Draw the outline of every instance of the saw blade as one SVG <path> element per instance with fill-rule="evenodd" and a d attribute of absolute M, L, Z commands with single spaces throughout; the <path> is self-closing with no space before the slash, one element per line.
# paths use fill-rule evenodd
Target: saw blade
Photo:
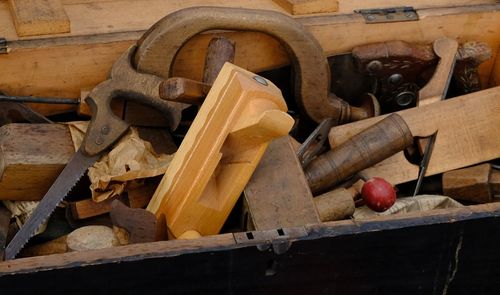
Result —
<path fill-rule="evenodd" d="M 9 244 L 5 249 L 5 260 L 10 260 L 15 258 L 15 257 L 43 223 L 48 219 L 57 206 L 67 195 L 86 171 L 99 157 L 99 155 L 91 156 L 87 156 L 82 153 L 80 148 L 73 156 L 55 181 L 45 195 L 26 223 L 21 228 L 16 234 Z"/>

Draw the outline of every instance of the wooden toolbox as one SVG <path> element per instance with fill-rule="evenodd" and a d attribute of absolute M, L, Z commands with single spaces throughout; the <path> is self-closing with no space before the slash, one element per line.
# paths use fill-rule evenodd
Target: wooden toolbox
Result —
<path fill-rule="evenodd" d="M 305 294 L 498 294 L 500 287 L 500 259 L 496 243 L 500 241 L 500 202 L 458 208 L 380 217 L 364 220 L 347 220 L 260 231 L 228 233 L 191 240 L 176 240 L 130 245 L 108 249 L 25 258 L 0 262 L 0 289 L 2 294 L 57 293 L 84 294 L 132 293 L 207 294 Z M 276 11 L 292 16 L 313 34 L 328 57 L 350 52 L 355 46 L 392 40 L 429 44 L 438 38 L 446 36 L 459 42 L 478 41 L 487 43 L 493 49 L 493 57 L 479 67 L 479 73 L 482 89 L 500 86 L 500 3 L 494 0 L 382 1 L 341 0 L 335 1 L 290 1 L 252 0 L 229 1 L 95 0 L 56 0 L 38 1 L 10 0 L 0 2 L 0 57 L 0 90 L 10 95 L 55 97 L 79 99 L 82 92 L 90 89 L 106 79 L 112 65 L 127 48 L 136 42 L 148 28 L 165 15 L 186 7 L 203 6 L 243 7 Z M 286 50 L 273 37 L 257 32 L 218 31 L 199 34 L 186 43 L 175 58 L 172 75 L 201 81 L 207 45 L 212 36 L 228 35 L 237 45 L 235 64 L 256 73 L 286 67 L 290 62 Z M 417 14 L 398 21 L 375 23 L 366 14 L 387 14 L 408 11 L 410 5 Z M 77 109 L 70 105 L 61 106 L 33 104 L 32 108 L 45 115 L 53 115 Z M 499 88 L 494 95 L 500 100 Z M 499 132 L 490 136 L 500 138 Z"/>

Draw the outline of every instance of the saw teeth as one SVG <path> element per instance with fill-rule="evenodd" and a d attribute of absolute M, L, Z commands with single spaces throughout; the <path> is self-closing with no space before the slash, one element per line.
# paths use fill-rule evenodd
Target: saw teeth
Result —
<path fill-rule="evenodd" d="M 99 157 L 99 154 L 88 158 L 79 149 L 73 156 L 66 166 L 45 195 L 26 223 L 21 228 L 16 234 L 9 244 L 5 249 L 5 260 L 10 260 L 15 258 L 42 224 L 46 222 L 52 214 L 56 208 L 72 190 L 87 170 Z M 73 173 L 74 169 L 82 169 L 77 171 L 77 173 Z M 70 181 L 73 180 L 72 184 L 67 184 L 67 181 Z M 59 186 L 63 188 L 63 192 L 60 192 Z M 39 217 L 41 213 L 44 217 Z M 45 208 L 47 211 L 43 211 Z"/>

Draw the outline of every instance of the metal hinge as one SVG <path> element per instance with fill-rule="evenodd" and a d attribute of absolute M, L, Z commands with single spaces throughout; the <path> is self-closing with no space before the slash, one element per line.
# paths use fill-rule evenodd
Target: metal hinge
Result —
<path fill-rule="evenodd" d="M 370 9 L 356 10 L 353 12 L 362 14 L 367 24 L 368 23 L 384 23 L 391 22 L 414 21 L 418 21 L 419 17 L 416 11 L 413 7 L 408 7 L 396 7 L 377 9 Z"/>
<path fill-rule="evenodd" d="M 285 228 L 273 230 L 252 231 L 237 233 L 233 234 L 237 244 L 255 244 L 260 251 L 265 251 L 272 250 L 276 254 L 280 255 L 286 253 L 292 244 L 292 240 L 303 238 L 309 235 L 304 227 L 295 227 L 293 228 Z"/>
<path fill-rule="evenodd" d="M 7 41 L 5 38 L 1 37 L 0 38 L 0 54 L 5 54 L 9 52 L 11 50 L 8 48 Z"/>

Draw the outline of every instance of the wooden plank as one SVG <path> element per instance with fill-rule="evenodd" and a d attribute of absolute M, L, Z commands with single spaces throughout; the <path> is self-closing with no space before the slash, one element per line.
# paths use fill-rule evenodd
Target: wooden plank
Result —
<path fill-rule="evenodd" d="M 18 259 L 0 263 L 0 281 L 3 287 L 20 294 L 32 294 L 32 287 L 26 284 L 27 278 L 33 284 L 39 284 L 39 292 L 45 294 L 52 293 L 54 286 L 43 284 L 57 273 L 63 284 L 58 283 L 58 290 L 71 294 L 77 292 L 93 293 L 114 291 L 124 294 L 133 294 L 137 292 L 137 285 L 148 285 L 149 290 L 157 291 L 202 293 L 209 289 L 221 295 L 230 291 L 240 294 L 266 293 L 279 294 L 285 290 L 299 294 L 315 291 L 320 294 L 326 289 L 350 293 L 354 289 L 360 294 L 376 292 L 377 285 L 384 277 L 389 285 L 402 275 L 414 278 L 392 287 L 399 289 L 390 294 L 407 294 L 408 282 L 414 282 L 415 291 L 409 294 L 421 294 L 424 287 L 428 294 L 443 286 L 435 281 L 438 276 L 446 278 L 450 271 L 450 263 L 461 262 L 456 273 L 459 278 L 475 279 L 471 285 L 468 279 L 454 281 L 453 288 L 457 289 L 457 284 L 466 284 L 474 293 L 480 284 L 484 294 L 495 294 L 498 289 L 498 259 L 491 261 L 497 251 L 495 236 L 499 229 L 500 203 L 495 203 L 447 210 L 434 210 L 424 213 L 395 215 L 360 221 L 345 221 L 321 224 L 307 227 L 308 236 L 301 239 L 287 239 L 293 244 L 285 255 L 277 255 L 270 251 L 261 251 L 255 247 L 256 242 L 236 243 L 232 234 L 204 237 L 194 240 L 178 240 L 132 245 L 95 251 Z M 276 261 L 275 275 L 265 275 L 265 270 L 271 268 L 270 261 Z M 70 282 L 75 276 L 93 284 L 79 285 Z M 409 255 L 402 260 L 401 256 L 393 255 L 402 249 Z M 253 281 L 249 281 L 248 273 L 260 274 Z M 197 278 L 196 284 L 184 278 Z M 415 269 L 414 259 L 420 261 Z M 269 242 L 259 242 L 270 247 Z"/>
<path fill-rule="evenodd" d="M 286 11 L 271 0 L 245 0 L 237 1 L 211 0 L 191 0 L 187 1 L 179 0 L 166 1 L 160 0 L 147 0 L 148 5 L 143 5 L 145 1 L 126 0 L 122 1 L 82 0 L 63 0 L 64 7 L 71 22 L 71 34 L 63 34 L 67 36 L 77 36 L 119 32 L 126 30 L 131 31 L 145 30 L 162 17 L 167 14 L 183 8 L 195 6 L 214 6 L 237 7 L 272 10 L 286 13 Z M 368 3 L 364 0 L 339 0 L 339 14 L 351 13 L 355 10 L 359 9 L 389 7 L 408 5 L 407 1 L 401 0 L 373 0 Z M 420 9 L 432 7 L 450 7 L 495 4 L 495 0 L 476 0 L 472 1 L 462 0 L 439 0 L 435 1 L 429 0 L 421 0 L 416 3 L 412 3 L 413 7 Z M 7 1 L 0 1 L 0 35 L 10 40 L 18 40 L 7 5 Z M 3 5 L 8 13 L 1 13 Z"/>
<path fill-rule="evenodd" d="M 154 21 L 155 12 L 149 16 L 149 21 L 133 26 L 129 23 L 111 23 L 116 19 L 135 19 L 136 10 L 131 6 L 109 7 L 117 17 L 104 17 L 109 23 L 93 23 L 103 21 L 103 16 L 99 19 L 81 18 L 76 25 L 72 19 L 73 28 L 89 26 L 90 35 L 83 37 L 55 38 L 44 40 L 27 40 L 10 43 L 11 53 L 0 56 L 0 67 L 5 70 L 0 71 L 0 90 L 12 95 L 36 95 L 79 98 L 81 88 L 91 88 L 105 79 L 112 64 Z M 444 35 L 462 41 L 476 40 L 486 42 L 496 53 L 500 44 L 500 4 L 464 8 L 432 9 L 420 11 L 421 21 L 387 24 L 366 24 L 360 15 L 327 15 L 319 17 L 298 17 L 297 20 L 303 23 L 319 41 L 328 56 L 350 51 L 353 47 L 365 44 L 399 39 L 407 42 L 430 43 Z M 285 52 L 275 40 L 265 35 L 251 32 L 221 34 L 236 41 L 237 47 L 234 63 L 255 73 L 289 64 Z M 205 34 L 191 39 L 181 50 L 174 65 L 174 75 L 200 81 L 202 77 L 206 48 L 213 35 Z M 15 38 L 15 31 L 9 32 L 9 25 L 2 16 L 9 20 L 9 13 L 4 14 L 0 1 L 0 36 Z M 493 69 L 494 59 L 480 65 L 480 77 L 483 85 L 487 86 Z M 73 108 L 66 106 L 47 106 L 35 105 L 35 109 L 44 114 L 56 113 Z M 83 4 L 72 7 L 83 15 L 94 15 L 95 11 Z M 153 1 L 149 2 L 156 10 L 161 10 L 160 3 Z M 108 9 L 105 2 L 100 4 L 99 8 Z M 109 31 L 106 26 L 112 26 L 115 31 Z M 103 36 L 95 34 L 109 33 Z M 335 32 L 334 39 L 331 32 Z"/>
<path fill-rule="evenodd" d="M 289 13 L 293 15 L 300 15 L 318 13 L 327 13 L 334 12 L 338 11 L 339 5 L 338 1 L 334 0 L 272 0 L 284 9 Z"/>
<path fill-rule="evenodd" d="M 168 227 L 168 235 L 172 238 L 177 238 L 187 231 L 193 230 L 202 235 L 217 234 L 220 230 L 264 153 L 270 140 L 287 135 L 295 121 L 286 113 L 287 107 L 279 89 L 268 81 L 227 62 L 219 74 L 158 187 L 147 209 L 155 214 L 159 220 L 158 225 L 162 235 L 167 232 L 167 228 L 161 228 L 165 220 Z"/>
<path fill-rule="evenodd" d="M 171 256 L 176 256 L 180 254 L 190 253 L 200 251 L 214 251 L 227 248 L 235 245 L 233 234 L 223 234 L 221 235 L 204 237 L 194 240 L 177 240 L 138 244 L 134 244 L 121 247 L 73 253 L 68 253 L 46 257 L 35 257 L 6 261 L 0 263 L 0 275 L 19 273 L 36 270 L 59 269 L 68 268 L 69 264 L 79 265 L 100 264 L 104 261 L 110 259 L 115 261 L 124 259 L 128 261 L 139 261 L 144 259 Z"/>
<path fill-rule="evenodd" d="M 419 137 L 426 137 L 438 131 L 434 148 L 427 170 L 426 176 L 433 175 L 490 160 L 500 157 L 500 127 L 500 86 L 490 89 L 412 109 L 405 110 L 398 112 L 408 124 L 413 135 Z M 399 184 L 416 179 L 418 175 L 418 166 L 410 163 L 405 157 L 403 151 L 362 172 L 369 177 L 378 176 L 384 178 L 392 184 Z M 332 128 L 329 135 L 330 146 L 334 149 L 348 139 L 362 130 L 380 120 L 386 116 L 380 116 L 361 121 Z"/>
<path fill-rule="evenodd" d="M 79 26 L 91 26 L 92 33 L 88 36 L 14 42 L 10 43 L 11 53 L 0 56 L 0 67 L 10 71 L 0 71 L 0 90 L 12 95 L 34 95 L 79 98 L 81 88 L 92 88 L 105 79 L 113 63 L 154 21 L 154 13 L 149 22 L 134 26 L 130 24 L 98 23 L 89 23 L 89 19 L 80 19 Z M 350 51 L 355 46 L 390 40 L 400 40 L 419 43 L 431 43 L 443 35 L 465 41 L 471 40 L 484 41 L 494 50 L 494 56 L 500 45 L 500 4 L 463 8 L 437 9 L 421 10 L 421 21 L 389 24 L 365 24 L 363 18 L 357 15 L 332 15 L 317 17 L 298 17 L 297 20 L 303 23 L 316 37 L 328 56 Z M 223 33 L 223 35 L 236 41 L 236 49 L 235 64 L 254 72 L 267 70 L 288 64 L 288 58 L 277 41 L 265 35 L 253 32 Z M 174 65 L 174 75 L 200 81 L 202 77 L 206 48 L 212 35 L 203 34 L 192 39 L 181 49 Z M 112 9 L 114 16 L 109 14 L 98 19 L 92 18 L 97 22 L 116 19 L 135 18 L 136 10 L 130 10 L 128 5 L 107 7 L 105 3 L 99 3 L 103 10 Z M 482 85 L 487 87 L 494 63 L 495 57 L 479 66 Z M 53 114 L 74 108 L 69 106 L 33 105 L 36 110 L 44 114 Z M 9 25 L 2 17 L 10 18 L 8 11 L 4 16 L 0 1 L 0 35 L 15 38 L 15 31 L 9 33 Z M 93 15 L 94 11 L 85 5 L 75 5 L 81 15 Z M 159 2 L 149 2 L 152 6 L 161 11 Z M 108 26 L 115 28 L 114 32 L 103 30 Z M 77 25 L 72 21 L 73 28 Z M 334 39 L 331 32 L 335 32 Z"/>
<path fill-rule="evenodd" d="M 66 33 L 70 32 L 70 22 L 62 4 L 60 0 L 9 0 L 10 7 L 16 29 L 17 35 L 21 37 L 28 36 L 34 36 L 50 34 Z"/>

